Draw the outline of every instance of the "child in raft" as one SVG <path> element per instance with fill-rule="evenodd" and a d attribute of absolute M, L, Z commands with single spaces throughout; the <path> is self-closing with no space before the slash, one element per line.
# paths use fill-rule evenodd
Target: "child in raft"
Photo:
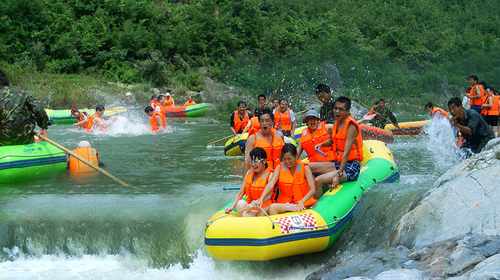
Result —
<path fill-rule="evenodd" d="M 256 207 L 252 202 L 257 199 L 260 198 L 269 180 L 272 176 L 273 172 L 272 168 L 268 167 L 267 160 L 267 154 L 264 149 L 257 147 L 250 151 L 249 158 L 249 162 L 251 166 L 246 175 L 243 184 L 230 207 L 225 207 L 225 213 L 230 213 L 236 207 L 238 216 L 248 217 L 257 216 L 262 216 L 267 215 L 262 210 L 268 212 L 270 204 L 272 203 L 271 198 L 271 193 L 265 198 L 265 202 L 261 204 L 261 208 Z M 247 198 L 246 201 L 242 199 L 245 194 Z"/>
<path fill-rule="evenodd" d="M 262 195 L 263 199 L 268 197 L 277 182 L 280 192 L 281 192 L 276 202 L 271 205 L 269 211 L 269 216 L 291 211 L 302 211 L 316 203 L 317 201 L 314 197 L 316 191 L 314 181 L 314 177 L 308 164 L 297 158 L 297 148 L 292 144 L 285 144 L 282 149 L 281 158 L 281 162 L 276 168 L 273 176 L 267 185 Z M 260 199 L 255 202 L 258 206 L 262 200 Z"/>

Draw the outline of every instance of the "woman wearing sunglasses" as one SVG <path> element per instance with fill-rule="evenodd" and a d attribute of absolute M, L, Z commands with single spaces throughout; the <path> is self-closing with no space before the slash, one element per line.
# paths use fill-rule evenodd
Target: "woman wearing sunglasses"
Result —
<path fill-rule="evenodd" d="M 302 211 L 316 203 L 318 201 L 313 197 L 316 191 L 314 183 L 314 177 L 308 165 L 301 160 L 296 158 L 297 156 L 297 148 L 292 144 L 285 144 L 282 149 L 281 158 L 281 162 L 276 168 L 274 175 L 267 185 L 262 195 L 264 197 L 268 196 L 274 188 L 276 182 L 280 191 L 281 192 L 276 202 L 271 205 L 269 211 L 270 216 L 291 211 Z M 255 202 L 256 204 L 260 203 L 260 199 Z"/>
<path fill-rule="evenodd" d="M 263 203 L 255 204 L 254 201 L 260 198 L 269 180 L 273 174 L 272 168 L 268 167 L 267 160 L 267 154 L 264 149 L 257 147 L 250 151 L 248 163 L 252 166 L 251 167 L 246 174 L 243 184 L 230 207 L 225 207 L 225 213 L 230 213 L 236 207 L 238 216 L 248 217 L 257 216 L 262 216 L 266 215 L 272 202 L 271 198 L 273 194 L 266 195 Z M 246 201 L 242 199 L 246 194 Z"/>

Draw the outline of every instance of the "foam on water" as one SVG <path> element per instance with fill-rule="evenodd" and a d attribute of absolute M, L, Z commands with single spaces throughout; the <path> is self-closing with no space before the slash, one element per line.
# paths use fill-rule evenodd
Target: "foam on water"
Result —
<path fill-rule="evenodd" d="M 105 255 L 101 256 L 87 255 L 77 258 L 73 258 L 62 255 L 46 255 L 36 258 L 28 258 L 18 255 L 15 260 L 0 262 L 0 271 L 3 279 L 122 279 L 194 279 L 198 278 L 207 279 L 303 279 L 309 274 L 319 269 L 320 265 L 295 265 L 291 267 L 283 267 L 278 273 L 263 269 L 257 270 L 246 262 L 221 262 L 208 257 L 202 250 L 198 250 L 188 268 L 184 267 L 179 263 L 166 268 L 154 269 L 150 268 L 144 269 L 146 260 L 134 259 L 129 256 L 115 255 Z"/>
<path fill-rule="evenodd" d="M 437 117 L 432 120 L 430 124 L 425 130 L 426 135 L 425 137 L 426 143 L 425 147 L 429 152 L 428 154 L 436 164 L 436 167 L 442 170 L 447 169 L 463 160 L 463 154 L 456 148 L 456 142 L 455 133 L 448 119 Z"/>

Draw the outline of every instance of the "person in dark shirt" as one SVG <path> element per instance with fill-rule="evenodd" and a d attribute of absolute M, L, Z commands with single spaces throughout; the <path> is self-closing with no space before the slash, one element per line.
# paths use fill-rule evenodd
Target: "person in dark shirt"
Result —
<path fill-rule="evenodd" d="M 335 121 L 335 118 L 333 112 L 333 108 L 335 104 L 334 100 L 331 96 L 331 91 L 329 86 L 325 84 L 319 84 L 316 89 L 316 93 L 318 98 L 323 104 L 320 109 L 319 111 L 320 115 L 320 121 L 324 121 L 327 123 L 332 123 L 332 125 Z"/>
<path fill-rule="evenodd" d="M 495 138 L 495 137 L 492 129 L 476 111 L 472 109 L 463 109 L 462 102 L 458 97 L 453 97 L 448 102 L 449 111 L 453 117 L 451 120 L 454 127 L 458 129 L 466 141 L 460 148 L 469 148 L 474 153 L 480 153 L 489 140 Z"/>
<path fill-rule="evenodd" d="M 37 124 L 41 129 L 37 134 L 47 137 L 47 128 L 51 123 L 44 108 L 28 93 L 10 88 L 10 83 L 7 74 L 0 70 L 0 146 L 9 145 L 17 145 L 30 144 L 34 142 L 34 130 Z"/>
<path fill-rule="evenodd" d="M 388 104 L 386 104 L 384 99 L 380 99 L 378 102 L 377 107 L 376 105 L 373 109 L 373 113 L 379 114 L 373 119 L 373 125 L 376 127 L 384 129 L 387 123 L 388 125 L 388 119 L 393 125 L 397 126 L 398 122 L 396 118 L 392 112 L 385 106 Z"/>

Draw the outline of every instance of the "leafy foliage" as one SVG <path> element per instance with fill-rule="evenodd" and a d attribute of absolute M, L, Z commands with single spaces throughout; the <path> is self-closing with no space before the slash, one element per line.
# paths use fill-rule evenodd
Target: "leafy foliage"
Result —
<path fill-rule="evenodd" d="M 0 6 L 0 59 L 11 64 L 18 64 L 50 73 L 87 74 L 98 74 L 109 80 L 128 83 L 149 82 L 157 86 L 172 84 L 197 90 L 202 89 L 203 78 L 196 69 L 200 67 L 208 68 L 213 77 L 234 85 L 246 87 L 257 93 L 272 93 L 283 77 L 287 79 L 279 95 L 286 96 L 312 91 L 317 83 L 332 81 L 325 73 L 327 64 L 338 68 L 343 86 L 338 94 L 359 94 L 369 97 L 389 95 L 401 86 L 401 93 L 416 96 L 431 93 L 444 97 L 456 94 L 467 85 L 467 76 L 477 75 L 495 87 L 500 59 L 500 7 L 495 0 L 410 0 L 312 0 L 308 1 L 288 0 L 244 0 L 238 1 L 216 0 L 167 1 L 137 0 L 2 0 Z"/>

